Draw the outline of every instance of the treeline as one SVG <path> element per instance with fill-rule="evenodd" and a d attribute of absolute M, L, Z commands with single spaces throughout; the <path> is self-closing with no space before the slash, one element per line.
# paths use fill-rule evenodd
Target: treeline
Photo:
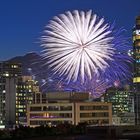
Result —
<path fill-rule="evenodd" d="M 45 126 L 41 126 L 33 128 L 21 126 L 17 127 L 13 130 L 3 129 L 5 130 L 0 130 L 0 140 L 9 139 L 19 140 L 20 139 L 25 139 L 37 137 L 41 137 L 54 136 L 63 136 L 78 135 L 80 134 L 81 135 L 86 133 L 86 124 L 84 123 L 82 123 L 78 125 L 77 126 L 69 124 L 60 124 L 55 127 L 53 126 L 54 127 Z"/>

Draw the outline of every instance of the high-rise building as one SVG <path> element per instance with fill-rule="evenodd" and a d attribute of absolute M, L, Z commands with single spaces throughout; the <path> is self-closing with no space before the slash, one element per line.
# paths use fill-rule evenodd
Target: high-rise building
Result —
<path fill-rule="evenodd" d="M 15 120 L 15 116 L 16 108 L 15 110 L 16 98 L 16 85 L 18 82 L 18 80 L 21 75 L 21 64 L 16 63 L 4 62 L 0 62 L 0 126 L 9 127 L 15 124 L 16 118 Z"/>
<path fill-rule="evenodd" d="M 105 102 L 111 102 L 112 104 L 112 113 L 115 114 L 120 114 L 126 112 L 134 112 L 134 106 L 133 102 L 134 102 L 132 94 L 130 91 L 124 89 L 112 88 L 114 87 L 107 89 L 106 93 L 103 96 Z"/>
<path fill-rule="evenodd" d="M 113 88 L 109 88 L 103 96 L 101 97 L 102 101 L 107 102 L 111 102 L 112 104 L 112 113 L 115 121 L 115 118 L 120 118 L 119 126 L 120 125 L 134 125 L 135 121 L 134 116 L 134 100 L 133 93 L 130 91 L 126 89 L 121 89 L 115 88 L 111 87 Z M 114 120 L 114 125 L 119 125 L 115 123 L 115 122 Z"/>
<path fill-rule="evenodd" d="M 37 81 L 32 79 L 32 76 L 22 76 L 21 80 L 20 80 L 16 86 L 16 125 L 26 125 L 27 123 L 27 119 L 26 115 L 27 111 L 27 104 L 31 104 L 33 101 L 34 94 L 38 93 L 39 91 L 39 86 Z"/>
<path fill-rule="evenodd" d="M 133 33 L 133 49 L 134 65 L 134 72 L 133 83 L 135 94 L 135 121 L 136 125 L 139 125 L 140 123 L 140 16 L 137 16 L 136 19 L 135 28 L 134 26 Z"/>

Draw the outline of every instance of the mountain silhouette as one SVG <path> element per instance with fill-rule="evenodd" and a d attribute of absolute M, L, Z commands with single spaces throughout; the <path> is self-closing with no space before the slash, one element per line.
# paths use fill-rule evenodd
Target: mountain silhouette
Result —
<path fill-rule="evenodd" d="M 34 52 L 30 52 L 32 53 L 28 53 L 23 56 L 17 56 L 6 61 L 11 62 L 21 63 L 22 67 L 22 75 L 29 76 L 29 75 L 33 77 L 33 79 L 37 80 L 38 81 L 42 92 L 53 91 L 59 90 L 57 88 L 58 82 L 59 84 L 59 79 L 55 78 L 57 77 L 53 78 L 52 70 L 48 69 L 47 65 L 43 65 L 46 63 L 46 60 L 43 60 L 41 56 L 38 54 Z"/>

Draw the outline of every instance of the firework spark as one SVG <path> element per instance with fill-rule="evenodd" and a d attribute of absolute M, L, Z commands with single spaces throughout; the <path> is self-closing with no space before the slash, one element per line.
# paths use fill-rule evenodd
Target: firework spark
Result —
<path fill-rule="evenodd" d="M 104 93 L 107 88 L 116 85 L 116 81 L 119 82 L 118 86 L 122 86 L 130 80 L 132 76 L 131 68 L 132 58 L 126 53 L 132 48 L 129 44 L 128 38 L 124 36 L 124 28 L 115 29 L 115 24 L 109 24 L 105 23 L 103 18 L 96 17 L 98 16 L 90 11 L 86 12 L 80 11 L 82 12 L 75 11 L 71 13 L 69 11 L 64 14 L 62 14 L 50 21 L 50 24 L 46 28 L 42 37 L 42 45 L 44 49 L 43 52 L 43 57 L 46 63 L 47 67 L 50 66 L 49 72 L 49 76 L 54 80 L 51 83 L 48 78 L 47 82 L 49 87 L 48 89 L 80 91 L 90 92 L 94 97 L 98 97 Z M 43 68 L 43 73 L 47 70 Z M 47 87 L 45 83 L 43 87 Z"/>
<path fill-rule="evenodd" d="M 114 55 L 115 49 L 113 46 L 112 42 L 113 38 L 111 34 L 112 32 L 109 25 L 104 23 L 104 19 L 103 18 L 99 19 L 96 14 L 92 14 L 92 11 L 84 12 L 83 11 L 79 12 L 77 10 L 71 13 L 69 11 L 64 14 L 59 15 L 58 17 L 54 17 L 54 18 L 47 27 L 48 28 L 44 31 L 45 33 L 43 37 L 42 35 L 42 45 L 44 48 L 44 58 L 47 59 L 49 65 L 55 73 L 57 73 L 61 76 L 66 76 L 67 80 L 70 81 L 76 81 L 79 76 L 81 77 L 83 83 L 85 79 L 85 75 L 87 75 L 91 80 L 94 72 L 94 74 L 99 74 L 99 71 L 105 71 L 105 69 L 109 66 L 107 60 L 113 60 L 112 57 Z"/>
<path fill-rule="evenodd" d="M 85 82 L 83 83 L 81 83 L 79 79 L 75 82 L 73 82 L 71 81 L 68 85 L 64 85 L 65 90 L 72 91 L 83 92 L 87 93 L 86 92 L 92 93 L 91 94 L 93 98 L 97 98 L 100 97 L 104 92 L 105 94 L 106 89 L 110 87 L 112 85 L 110 84 L 109 83 L 107 79 L 103 79 L 100 77 L 95 77 L 90 80 L 87 78 L 85 78 Z"/>

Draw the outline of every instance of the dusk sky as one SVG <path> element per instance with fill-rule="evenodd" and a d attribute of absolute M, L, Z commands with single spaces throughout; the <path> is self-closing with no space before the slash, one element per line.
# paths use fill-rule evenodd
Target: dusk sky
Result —
<path fill-rule="evenodd" d="M 140 0 L 0 0 L 0 60 L 5 60 L 15 56 L 23 55 L 29 52 L 37 52 L 39 53 L 41 49 L 39 41 L 40 36 L 41 36 L 45 26 L 53 17 L 66 11 L 81 10 L 87 11 L 90 9 L 96 14 L 100 17 L 104 17 L 106 21 L 111 23 L 116 22 L 116 28 L 123 27 L 127 30 L 127 36 L 131 37 L 132 29 L 134 25 L 135 21 L 135 17 L 140 14 Z"/>

